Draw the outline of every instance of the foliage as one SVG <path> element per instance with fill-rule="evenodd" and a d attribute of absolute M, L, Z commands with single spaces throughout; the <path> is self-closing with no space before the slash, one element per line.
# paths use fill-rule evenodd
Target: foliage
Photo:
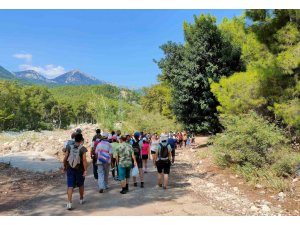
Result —
<path fill-rule="evenodd" d="M 147 111 L 161 114 L 161 115 L 165 116 L 170 119 L 174 118 L 174 116 L 172 113 L 171 108 L 172 98 L 171 93 L 171 89 L 166 85 L 161 84 L 157 84 L 149 88 L 144 88 L 144 94 L 141 99 L 141 103 L 144 110 Z"/>
<path fill-rule="evenodd" d="M 172 109 L 177 119 L 188 129 L 199 132 L 216 132 L 219 128 L 219 123 L 216 108 L 218 103 L 210 90 L 209 79 L 216 82 L 222 75 L 227 76 L 241 67 L 240 62 L 240 54 L 222 34 L 217 26 L 215 17 L 208 15 L 202 15 L 199 17 L 194 16 L 194 23 L 192 24 L 185 22 L 184 27 L 185 45 L 169 42 L 161 46 L 164 53 L 164 58 L 157 62 L 159 67 L 163 71 L 159 77 L 160 81 L 168 83 L 173 89 L 172 95 L 173 99 L 172 104 Z"/>

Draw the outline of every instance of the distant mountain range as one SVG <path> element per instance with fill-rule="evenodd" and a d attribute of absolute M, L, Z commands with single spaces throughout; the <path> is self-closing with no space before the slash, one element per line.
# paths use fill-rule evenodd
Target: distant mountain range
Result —
<path fill-rule="evenodd" d="M 73 70 L 63 74 L 53 79 L 49 79 L 44 76 L 41 74 L 33 70 L 30 70 L 15 72 L 14 73 L 10 72 L 1 66 L 0 67 L 0 79 L 11 80 L 17 80 L 22 82 L 23 81 L 27 83 L 29 82 L 30 83 L 46 85 L 93 85 L 102 84 L 106 83 L 106 82 L 98 80 L 98 79 L 92 76 L 86 74 L 78 70 Z"/>

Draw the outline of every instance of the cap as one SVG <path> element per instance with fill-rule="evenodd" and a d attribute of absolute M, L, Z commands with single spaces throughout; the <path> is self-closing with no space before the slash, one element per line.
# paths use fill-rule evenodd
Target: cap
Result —
<path fill-rule="evenodd" d="M 134 135 L 134 137 L 139 137 L 140 135 L 140 133 L 139 132 L 135 132 Z"/>
<path fill-rule="evenodd" d="M 83 131 L 79 128 L 77 128 L 76 130 L 76 134 L 77 133 L 81 134 L 82 132 Z"/>
<path fill-rule="evenodd" d="M 101 136 L 104 138 L 108 138 L 109 134 L 108 136 L 108 133 L 103 133 Z"/>

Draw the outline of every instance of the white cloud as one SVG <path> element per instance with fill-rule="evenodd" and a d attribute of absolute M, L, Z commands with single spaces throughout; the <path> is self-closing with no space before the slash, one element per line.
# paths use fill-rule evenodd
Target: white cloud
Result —
<path fill-rule="evenodd" d="M 43 67 L 38 66 L 34 66 L 25 64 L 21 65 L 18 67 L 22 70 L 33 70 L 41 74 L 46 76 L 48 78 L 54 78 L 66 72 L 64 68 L 61 66 L 57 66 L 50 64 Z"/>
<path fill-rule="evenodd" d="M 32 59 L 32 54 L 18 53 L 16 54 L 15 54 L 12 56 L 18 59 L 23 59 L 28 62 L 30 62 Z"/>

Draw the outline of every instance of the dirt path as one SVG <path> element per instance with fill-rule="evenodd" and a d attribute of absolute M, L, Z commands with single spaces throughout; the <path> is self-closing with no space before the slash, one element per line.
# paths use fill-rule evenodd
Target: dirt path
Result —
<path fill-rule="evenodd" d="M 178 175 L 184 165 L 179 161 L 172 167 L 173 175 L 171 175 L 170 187 L 167 191 L 156 187 L 156 170 L 152 165 L 149 171 L 145 176 L 145 188 L 136 187 L 130 186 L 130 192 L 125 195 L 119 193 L 120 189 L 119 182 L 115 181 L 110 177 L 109 182 L 110 187 L 108 192 L 101 194 L 97 192 L 97 185 L 92 174 L 91 167 L 89 167 L 89 176 L 87 177 L 85 185 L 86 189 L 85 196 L 85 203 L 80 206 L 79 201 L 78 188 L 73 197 L 73 205 L 74 209 L 71 211 L 66 210 L 65 206 L 66 202 L 66 188 L 64 183 L 56 187 L 49 190 L 45 190 L 37 196 L 23 204 L 17 209 L 10 213 L 12 215 L 111 215 L 137 215 L 223 215 L 227 214 L 214 209 L 206 203 L 194 198 L 193 193 L 187 190 L 188 183 Z"/>
<path fill-rule="evenodd" d="M 85 204 L 80 205 L 78 189 L 74 192 L 73 201 L 74 210 L 70 211 L 66 210 L 66 179 L 60 172 L 49 175 L 30 173 L 4 167 L 0 169 L 1 186 L 0 195 L 0 215 L 125 215 L 207 215 L 211 216 L 216 215 L 299 215 L 298 206 L 292 200 L 298 201 L 298 197 L 278 199 L 278 193 L 262 188 L 255 188 L 229 170 L 221 170 L 214 165 L 211 157 L 210 150 L 206 147 L 207 137 L 198 137 L 196 141 L 199 148 L 187 148 L 176 150 L 176 163 L 171 167 L 170 184 L 169 189 L 165 190 L 156 187 L 156 171 L 149 160 L 149 171 L 145 176 L 145 188 L 133 187 L 132 182 L 129 187 L 131 191 L 125 195 L 121 195 L 119 182 L 113 180 L 110 175 L 109 182 L 109 191 L 103 194 L 98 193 L 97 184 L 93 177 L 91 166 L 85 184 L 86 189 L 85 196 Z M 18 181 L 10 182 L 11 178 Z M 1 180 L 7 180 L 4 184 Z M 292 202 L 292 206 L 286 207 Z"/>

